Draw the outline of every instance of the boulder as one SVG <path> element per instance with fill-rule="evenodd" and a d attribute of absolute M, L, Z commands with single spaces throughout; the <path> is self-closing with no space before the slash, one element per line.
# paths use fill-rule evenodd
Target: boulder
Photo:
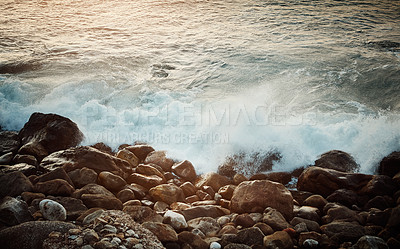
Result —
<path fill-rule="evenodd" d="M 116 157 L 126 161 L 130 164 L 131 167 L 135 167 L 139 165 L 139 160 L 136 156 L 135 154 L 128 150 L 124 149 L 117 152 Z"/>
<path fill-rule="evenodd" d="M 266 180 L 257 180 L 253 181 L 246 181 L 241 183 L 235 190 L 232 197 L 231 202 L 231 211 L 236 213 L 240 213 L 263 212 L 266 207 L 271 207 L 280 211 L 287 220 L 291 220 L 293 216 L 293 199 L 291 194 L 282 184 Z"/>
<path fill-rule="evenodd" d="M 149 221 L 152 222 L 162 222 L 163 219 L 162 216 L 158 214 L 153 210 L 149 207 L 145 206 L 126 206 L 123 208 L 123 212 L 124 212 L 131 216 L 136 222 L 141 223 Z"/>
<path fill-rule="evenodd" d="M 126 161 L 110 155 L 106 153 L 100 151 L 94 148 L 86 146 L 80 146 L 82 147 L 71 148 L 64 150 L 55 152 L 51 154 L 42 160 L 40 166 L 45 169 L 51 171 L 51 170 L 59 167 L 63 167 L 67 173 L 74 170 L 83 168 L 85 167 L 93 170 L 98 174 L 103 171 L 108 171 L 124 177 L 125 172 L 130 172 L 131 168 L 130 164 Z"/>
<path fill-rule="evenodd" d="M 13 226 L 21 223 L 33 220 L 33 219 L 28 209 L 28 206 L 26 202 L 17 199 L 9 196 L 6 196 L 1 200 L 0 205 L 0 221 L 1 223 L 9 226 Z"/>
<path fill-rule="evenodd" d="M 186 197 L 190 196 L 195 195 L 197 190 L 195 186 L 190 182 L 186 182 L 181 185 L 180 186 L 181 190 L 182 189 L 185 196 Z"/>
<path fill-rule="evenodd" d="M 137 198 L 141 199 L 145 197 L 148 191 L 146 188 L 138 184 L 132 183 L 130 184 L 125 186 L 126 189 L 132 190 Z"/>
<path fill-rule="evenodd" d="M 75 191 L 74 187 L 69 184 L 66 180 L 60 179 L 53 179 L 55 180 L 51 180 L 43 182 L 39 182 L 35 184 L 34 188 L 36 192 L 40 192 L 46 195 L 61 196 L 71 196 L 71 194 Z"/>
<path fill-rule="evenodd" d="M 67 213 L 65 208 L 59 203 L 55 201 L 49 199 L 45 199 L 41 201 L 40 200 L 39 207 L 41 212 L 43 216 L 46 220 L 55 221 L 62 221 L 66 220 L 67 216 Z"/>
<path fill-rule="evenodd" d="M 323 208 L 328 202 L 325 198 L 320 195 L 312 195 L 304 200 L 303 205 L 315 207 L 319 209 L 320 210 L 324 209 Z"/>
<path fill-rule="evenodd" d="M 33 190 L 33 186 L 30 180 L 22 173 L 17 171 L 18 172 L 14 172 L 8 173 L 4 175 L 0 175 L 1 188 L 0 189 L 0 198 L 4 197 L 5 196 L 17 196 L 21 194 L 23 192 L 32 192 Z"/>
<path fill-rule="evenodd" d="M 74 224 L 60 221 L 29 221 L 16 226 L 11 227 L 0 231 L 0 241 L 2 241 L 2 248 L 13 249 L 41 249 L 43 242 L 49 235 L 52 232 L 66 233 L 71 229 L 75 229 L 76 227 Z"/>
<path fill-rule="evenodd" d="M 20 140 L 17 132 L 13 131 L 1 131 L 0 134 L 0 156 L 11 152 L 11 156 L 15 151 L 16 153 L 20 146 Z"/>
<path fill-rule="evenodd" d="M 320 211 L 318 208 L 309 206 L 301 206 L 300 208 L 296 208 L 294 211 L 294 214 L 295 216 L 310 220 L 317 221 L 315 222 L 320 222 Z"/>
<path fill-rule="evenodd" d="M 103 195 L 111 197 L 114 197 L 114 195 L 108 190 L 104 187 L 100 185 L 96 184 L 89 184 L 87 185 L 86 185 L 82 188 L 74 192 L 71 197 L 72 197 L 80 199 L 83 194 L 96 194 Z"/>
<path fill-rule="evenodd" d="M 281 213 L 275 209 L 269 207 L 264 211 L 263 222 L 266 224 L 270 226 L 275 230 L 282 230 L 290 227 L 290 224 L 286 221 L 284 216 Z"/>
<path fill-rule="evenodd" d="M 251 217 L 249 214 L 245 213 L 246 214 L 241 214 L 236 216 L 233 220 L 233 221 L 236 226 L 240 226 L 244 228 L 252 227 L 256 223 Z"/>
<path fill-rule="evenodd" d="M 310 220 L 299 217 L 295 217 L 291 220 L 290 224 L 293 226 L 295 226 L 301 223 L 303 223 L 305 224 L 308 231 L 311 231 L 320 232 L 320 224 L 315 221 Z"/>
<path fill-rule="evenodd" d="M 234 242 L 242 244 L 245 244 L 249 246 L 261 246 L 263 245 L 263 241 L 264 235 L 261 230 L 257 227 L 252 227 L 250 228 L 246 228 L 239 231 L 236 235 L 235 241 Z"/>
<path fill-rule="evenodd" d="M 235 174 L 233 177 L 233 183 L 234 185 L 238 185 L 244 181 L 247 181 L 248 180 L 247 177 L 242 174 Z"/>
<path fill-rule="evenodd" d="M 393 208 L 388 221 L 387 226 L 387 227 L 394 228 L 399 228 L 400 226 L 400 206 L 396 206 L 398 207 Z"/>
<path fill-rule="evenodd" d="M 344 205 L 348 207 L 352 207 L 354 205 L 360 206 L 364 206 L 365 200 L 366 199 L 362 196 L 357 194 L 355 191 L 347 189 L 340 189 L 336 190 L 326 198 L 327 201 L 332 202 L 336 202 Z"/>
<path fill-rule="evenodd" d="M 139 164 L 135 169 L 135 173 L 137 173 L 149 176 L 154 175 L 159 176 L 159 177 L 164 179 L 164 181 L 166 181 L 164 176 L 162 172 L 155 167 L 151 165 L 147 165 Z"/>
<path fill-rule="evenodd" d="M 171 225 L 174 229 L 178 230 L 185 229 L 189 226 L 188 225 L 183 215 L 173 211 L 169 210 L 164 214 L 163 220 L 163 224 L 164 223 Z"/>
<path fill-rule="evenodd" d="M 42 193 L 25 192 L 24 192 L 20 194 L 22 195 L 21 196 L 24 201 L 29 205 L 30 205 L 33 200 L 36 199 L 44 199 L 45 197 L 46 196 Z"/>
<path fill-rule="evenodd" d="M 294 247 L 292 239 L 288 233 L 284 231 L 278 231 L 270 235 L 265 236 L 263 240 L 263 243 L 266 249 L 272 249 L 276 248 L 283 249 L 290 249 Z"/>
<path fill-rule="evenodd" d="M 172 171 L 178 176 L 188 181 L 193 182 L 196 180 L 197 175 L 194 167 L 190 161 L 185 160 L 183 161 L 178 163 L 172 166 Z"/>
<path fill-rule="evenodd" d="M 208 237 L 216 236 L 220 230 L 220 226 L 214 218 L 208 217 L 201 217 L 190 220 L 187 222 L 188 226 L 191 230 L 196 229 L 200 230 L 200 231 Z"/>
<path fill-rule="evenodd" d="M 140 144 L 138 145 L 128 146 L 123 149 L 125 149 L 135 154 L 137 158 L 138 158 L 140 162 L 143 162 L 146 158 L 148 154 L 154 151 L 155 151 L 154 148 L 148 145 L 144 144 Z"/>
<path fill-rule="evenodd" d="M 35 166 L 38 166 L 38 162 L 34 155 L 25 155 L 17 154 L 17 156 L 16 154 L 12 160 L 13 164 L 24 163 Z"/>
<path fill-rule="evenodd" d="M 18 163 L 20 164 L 10 165 L 0 165 L 0 178 L 3 174 L 4 175 L 14 172 L 19 172 L 23 174 L 28 177 L 32 175 L 36 175 L 37 173 L 37 169 L 35 166 L 24 163 Z"/>
<path fill-rule="evenodd" d="M 96 183 L 98 175 L 94 170 L 84 167 L 83 168 L 77 169 L 69 172 L 68 175 L 76 188 L 81 188 L 88 184 L 91 184 Z"/>
<path fill-rule="evenodd" d="M 147 189 L 149 189 L 159 185 L 165 183 L 165 180 L 162 178 L 156 175 L 147 176 L 142 174 L 134 173 L 128 177 L 127 182 L 131 184 L 132 183 L 134 183 L 142 186 L 146 188 Z"/>
<path fill-rule="evenodd" d="M 181 245 L 187 245 L 191 246 L 188 248 L 199 249 L 207 249 L 209 248 L 208 243 L 203 240 L 200 236 L 187 231 L 184 231 L 178 234 L 178 240 Z"/>
<path fill-rule="evenodd" d="M 49 196 L 46 198 L 57 202 L 63 206 L 66 210 L 67 214 L 67 219 L 70 220 L 75 220 L 81 215 L 89 209 L 83 204 L 82 200 L 70 197 L 65 197 L 59 196 L 55 197 L 51 196 Z"/>
<path fill-rule="evenodd" d="M 388 195 L 390 196 L 394 194 L 394 193 L 398 188 L 397 184 L 396 183 L 391 177 L 384 175 L 374 175 L 372 179 L 363 187 L 359 193 L 360 194 L 365 194 L 371 197 L 382 195 L 380 196 Z"/>
<path fill-rule="evenodd" d="M 186 221 L 197 218 L 202 217 L 209 217 L 216 218 L 229 214 L 229 210 L 216 206 L 209 205 L 207 206 L 199 206 L 188 208 L 184 210 L 179 211 L 179 213 L 180 213 L 185 217 Z"/>
<path fill-rule="evenodd" d="M 196 182 L 195 186 L 199 189 L 200 189 L 204 186 L 210 186 L 213 188 L 214 192 L 216 192 L 222 187 L 231 183 L 231 181 L 226 177 L 218 174 L 214 172 L 210 172 L 208 173 L 200 176 L 200 177 Z"/>
<path fill-rule="evenodd" d="M 358 240 L 357 243 L 352 246 L 351 249 L 389 249 L 389 248 L 385 241 L 381 238 L 374 236 L 365 235 Z"/>
<path fill-rule="evenodd" d="M 98 175 L 98 177 L 97 182 L 101 185 L 102 185 L 109 190 L 114 192 L 118 192 L 120 190 L 127 184 L 125 180 L 121 177 L 110 172 L 104 171 Z"/>
<path fill-rule="evenodd" d="M 325 233 L 330 238 L 340 244 L 344 242 L 351 242 L 355 243 L 358 239 L 365 235 L 365 232 L 364 227 L 358 224 L 347 222 L 338 221 L 334 221 L 334 222 L 324 225 L 320 227 L 324 234 Z"/>
<path fill-rule="evenodd" d="M 327 169 L 313 166 L 305 169 L 298 179 L 297 186 L 298 190 L 303 191 L 308 191 L 315 194 L 319 194 L 326 197 L 333 193 L 334 191 L 342 188 L 347 189 L 354 190 L 358 190 L 364 186 L 372 179 L 372 175 L 367 175 L 355 173 L 347 173 L 338 171 L 331 169 Z"/>
<path fill-rule="evenodd" d="M 382 159 L 378 168 L 378 173 L 382 175 L 386 175 L 390 177 L 394 177 L 396 174 L 400 172 L 400 151 L 396 151 L 398 152 L 393 152 L 389 155 Z"/>
<path fill-rule="evenodd" d="M 74 187 L 74 185 L 72 181 L 68 175 L 63 168 L 58 168 L 49 172 L 42 175 L 41 175 L 35 179 L 34 183 L 41 182 L 45 182 L 50 180 L 61 179 L 65 180 L 66 181 L 73 187 Z"/>
<path fill-rule="evenodd" d="M 172 203 L 180 201 L 184 201 L 185 197 L 183 192 L 182 189 L 175 185 L 170 183 L 171 184 L 162 184 L 154 187 L 149 190 L 149 193 L 152 198 L 156 201 L 162 201 L 168 204 L 172 204 Z"/>
<path fill-rule="evenodd" d="M 6 153 L 0 156 L 0 165 L 7 165 L 11 164 L 12 161 L 14 156 L 13 152 L 9 152 L 7 153 Z"/>
<path fill-rule="evenodd" d="M 102 142 L 100 142 L 90 146 L 91 147 L 101 151 L 105 153 L 113 156 L 114 155 L 113 151 L 111 147 Z"/>
<path fill-rule="evenodd" d="M 349 154 L 345 152 L 337 150 L 332 150 L 321 155 L 319 159 L 315 161 L 315 166 L 323 168 L 332 169 L 343 172 L 354 172 L 359 169 L 359 165 L 355 162 L 354 158 Z"/>
<path fill-rule="evenodd" d="M 19 154 L 25 154 L 34 155 L 39 161 L 48 155 L 54 152 L 76 146 L 83 140 L 84 136 L 76 124 L 69 119 L 55 114 L 51 114 L 33 113 L 29 119 L 29 120 L 20 131 L 18 135 L 21 141 L 21 147 L 19 150 Z"/>
<path fill-rule="evenodd" d="M 145 164 L 151 164 L 153 163 L 160 166 L 165 171 L 171 171 L 171 168 L 174 163 L 174 161 L 166 156 L 166 152 L 164 151 L 153 151 L 149 153 L 144 161 Z"/>
<path fill-rule="evenodd" d="M 134 200 L 136 197 L 134 193 L 131 189 L 126 188 L 124 189 L 123 189 L 117 193 L 116 197 L 120 200 L 121 200 L 122 203 L 124 203 L 130 200 Z"/>
<path fill-rule="evenodd" d="M 174 229 L 169 225 L 158 222 L 143 222 L 142 226 L 150 231 L 162 242 L 173 242 L 178 241 L 178 236 Z"/>
<path fill-rule="evenodd" d="M 234 190 L 236 189 L 236 186 L 231 184 L 224 186 L 219 189 L 218 192 L 222 197 L 223 199 L 230 200 L 232 198 Z"/>
<path fill-rule="evenodd" d="M 86 207 L 91 208 L 97 207 L 112 210 L 121 210 L 123 209 L 123 205 L 121 201 L 114 196 L 110 196 L 98 194 L 82 194 L 81 199 L 85 205 Z"/>
<path fill-rule="evenodd" d="M 288 184 L 291 180 L 292 177 L 290 172 L 270 172 L 265 174 L 265 178 L 262 180 L 268 180 L 280 183 L 284 185 Z"/>

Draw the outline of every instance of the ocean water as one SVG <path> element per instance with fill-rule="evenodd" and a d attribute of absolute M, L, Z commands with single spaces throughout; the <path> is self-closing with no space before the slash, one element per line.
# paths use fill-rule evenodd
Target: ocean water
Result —
<path fill-rule="evenodd" d="M 343 150 L 351 154 L 361 166 L 360 172 L 372 173 L 383 156 L 400 149 L 400 1 L 350 0 L 345 1 L 323 0 L 209 0 L 0 0 L 0 125 L 3 129 L 20 130 L 33 112 L 57 113 L 68 117 L 78 124 L 86 137 L 83 143 L 87 145 L 102 141 L 116 149 L 121 143 L 147 142 L 157 149 L 168 151 L 168 155 L 178 160 L 189 159 L 200 173 L 215 170 L 228 156 L 240 153 L 249 155 L 278 152 L 282 158 L 274 164 L 273 170 L 291 170 L 297 167 L 313 164 L 320 154 L 333 149 Z"/>

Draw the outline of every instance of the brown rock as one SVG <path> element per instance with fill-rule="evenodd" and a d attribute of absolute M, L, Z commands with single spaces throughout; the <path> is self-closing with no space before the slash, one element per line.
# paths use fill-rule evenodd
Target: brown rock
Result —
<path fill-rule="evenodd" d="M 378 173 L 382 175 L 386 175 L 390 177 L 393 177 L 400 172 L 400 151 L 396 152 L 393 152 L 389 155 L 382 159 L 378 168 Z"/>
<path fill-rule="evenodd" d="M 98 194 L 107 196 L 112 197 L 114 197 L 114 195 L 108 190 L 102 186 L 97 184 L 90 184 L 86 185 L 82 188 L 74 192 L 71 197 L 77 198 L 80 199 L 83 194 Z"/>
<path fill-rule="evenodd" d="M 326 200 L 329 202 L 336 202 L 344 205 L 348 207 L 352 207 L 354 205 L 360 206 L 364 206 L 365 203 L 368 198 L 367 196 L 366 200 L 363 195 L 358 195 L 355 191 L 347 189 L 338 189 L 327 197 Z"/>
<path fill-rule="evenodd" d="M 294 245 L 292 239 L 288 233 L 284 231 L 278 231 L 270 235 L 264 237 L 263 242 L 264 242 L 264 246 L 268 249 L 278 248 L 281 249 L 292 249 Z"/>
<path fill-rule="evenodd" d="M 141 164 L 136 167 L 136 173 L 137 173 L 149 176 L 154 175 L 160 176 L 159 177 L 164 179 L 165 182 L 166 180 L 164 174 L 155 167 L 151 165 L 145 165 Z"/>
<path fill-rule="evenodd" d="M 316 241 L 318 242 L 320 247 L 323 248 L 337 248 L 337 244 L 336 247 L 333 242 L 330 240 L 326 234 L 322 234 L 315 232 L 304 232 L 300 234 L 299 237 L 298 241 L 299 245 L 303 245 L 304 243 L 307 239 L 311 239 Z"/>
<path fill-rule="evenodd" d="M 140 144 L 142 145 L 137 145 L 125 147 L 125 149 L 135 154 L 141 163 L 142 162 L 143 162 L 149 153 L 155 151 L 153 147 L 150 146 L 145 144 Z"/>
<path fill-rule="evenodd" d="M 134 173 L 130 175 L 127 180 L 128 183 L 135 183 L 144 187 L 147 189 L 149 189 L 158 185 L 165 183 L 164 179 L 156 175 L 148 176 L 136 173 Z"/>
<path fill-rule="evenodd" d="M 28 205 L 25 202 L 9 196 L 7 196 L 0 200 L 0 221 L 2 225 L 12 226 L 17 225 L 21 223 L 33 220 L 33 218 L 28 209 Z"/>
<path fill-rule="evenodd" d="M 90 215 L 94 213 L 99 210 L 105 211 L 103 210 L 105 209 L 99 208 L 91 208 L 87 210 L 80 215 L 76 220 L 77 221 L 82 223 L 85 218 Z"/>
<path fill-rule="evenodd" d="M 230 214 L 229 210 L 222 208 L 218 206 L 195 206 L 197 207 L 193 207 L 180 211 L 179 211 L 185 218 L 188 221 L 195 218 L 204 217 L 208 217 L 217 218 L 225 215 Z"/>
<path fill-rule="evenodd" d="M 290 223 L 293 226 L 295 226 L 301 223 L 304 223 L 306 226 L 308 231 L 310 231 L 321 232 L 319 223 L 316 222 L 311 220 L 306 219 L 299 217 L 294 217 Z"/>
<path fill-rule="evenodd" d="M 215 192 L 217 191 L 223 186 L 230 184 L 231 182 L 227 177 L 220 175 L 214 172 L 212 172 L 205 174 L 200 176 L 200 177 L 196 182 L 195 186 L 199 189 L 200 189 L 204 186 L 211 186 Z"/>
<path fill-rule="evenodd" d="M 198 196 L 200 200 L 211 200 L 213 199 L 209 194 L 202 190 L 198 190 L 197 192 L 196 190 L 196 195 Z"/>
<path fill-rule="evenodd" d="M 34 155 L 24 155 L 18 154 L 14 156 L 13 160 L 12 160 L 14 164 L 23 163 L 30 164 L 28 165 L 38 166 L 38 162 Z"/>
<path fill-rule="evenodd" d="M 46 194 L 44 195 L 64 196 L 71 196 L 71 195 L 75 190 L 73 186 L 72 186 L 66 181 L 62 179 L 53 179 L 55 180 L 51 180 L 43 182 L 39 182 L 35 184 L 34 188 L 36 192 L 40 192 Z"/>
<path fill-rule="evenodd" d="M 197 176 L 196 173 L 195 169 L 191 162 L 190 162 L 186 160 L 183 161 L 178 163 L 172 166 L 172 171 L 178 176 L 188 181 L 193 182 L 195 181 Z"/>
<path fill-rule="evenodd" d="M 137 198 L 141 199 L 145 197 L 148 191 L 146 188 L 138 184 L 132 183 L 130 184 L 125 186 L 126 189 L 128 189 L 132 190 Z"/>
<path fill-rule="evenodd" d="M 343 172 L 355 172 L 359 167 L 359 165 L 357 164 L 352 156 L 345 152 L 337 150 L 332 150 L 321 155 L 319 159 L 315 161 L 315 166 L 323 168 L 332 169 Z"/>
<path fill-rule="evenodd" d="M 235 217 L 233 221 L 234 222 L 236 226 L 241 226 L 245 228 L 251 227 L 255 225 L 255 221 L 253 220 L 249 214 L 245 213 L 246 214 L 241 214 Z"/>
<path fill-rule="evenodd" d="M 236 227 L 232 225 L 228 225 L 230 224 L 226 225 L 218 232 L 218 236 L 221 236 L 227 234 L 236 234 L 238 233 L 238 229 L 236 229 Z"/>
<path fill-rule="evenodd" d="M 162 184 L 157 186 L 150 189 L 149 193 L 154 200 L 158 201 L 162 201 L 168 204 L 172 204 L 172 203 L 180 201 L 184 201 L 185 198 L 182 189 L 173 184 Z"/>
<path fill-rule="evenodd" d="M 81 215 L 89 209 L 83 204 L 82 200 L 70 197 L 55 197 L 49 196 L 48 199 L 58 202 L 60 204 L 66 209 L 67 213 L 67 219 L 70 220 L 74 220 L 78 218 Z"/>
<path fill-rule="evenodd" d="M 184 210 L 192 207 L 191 205 L 186 203 L 180 202 L 174 202 L 176 203 L 172 203 L 170 206 L 171 209 L 174 210 Z"/>
<path fill-rule="evenodd" d="M 328 222 L 337 221 L 344 221 L 351 222 L 355 221 L 359 223 L 361 223 L 361 219 L 360 218 L 355 211 L 348 208 L 344 206 L 339 205 L 335 205 L 333 206 L 327 210 L 327 219 L 325 216 L 325 220 L 326 218 Z"/>
<path fill-rule="evenodd" d="M 326 234 L 328 235 L 328 237 L 335 241 L 339 243 L 347 242 L 351 242 L 355 243 L 359 238 L 365 235 L 365 231 L 363 226 L 357 224 L 346 222 L 336 221 L 331 223 L 321 226 L 321 230 Z"/>
<path fill-rule="evenodd" d="M 260 223 L 257 223 L 253 226 L 259 228 L 263 233 L 265 235 L 269 235 L 274 233 L 274 230 L 268 225 L 262 222 L 258 222 Z"/>
<path fill-rule="evenodd" d="M 299 208 L 295 208 L 294 213 L 295 216 L 310 220 L 317 221 L 315 222 L 320 222 L 320 211 L 318 208 L 309 206 L 303 206 Z"/>
<path fill-rule="evenodd" d="M 231 185 L 227 185 L 222 187 L 218 190 L 218 192 L 222 197 L 223 199 L 230 200 L 232 198 L 234 190 L 237 188 L 235 187 L 237 186 L 229 184 Z"/>
<path fill-rule="evenodd" d="M 220 226 L 214 218 L 208 217 L 200 217 L 198 218 L 192 219 L 187 222 L 188 227 L 193 230 L 194 229 L 198 229 L 206 235 L 207 237 L 216 236 L 220 230 L 221 229 Z"/>
<path fill-rule="evenodd" d="M 131 216 L 136 222 L 141 223 L 149 221 L 150 222 L 161 222 L 163 221 L 163 217 L 150 208 L 145 206 L 136 206 L 133 205 L 129 206 L 124 206 L 123 211 Z"/>
<path fill-rule="evenodd" d="M 208 249 L 208 243 L 207 243 L 199 236 L 187 231 L 184 231 L 178 234 L 178 240 L 181 245 L 185 245 L 185 244 L 190 246 L 190 248 L 197 249 Z"/>
<path fill-rule="evenodd" d="M 134 153 L 133 153 L 128 150 L 124 149 L 117 152 L 116 157 L 126 161 L 130 164 L 131 167 L 135 167 L 138 166 L 139 162 L 139 160 Z"/>
<path fill-rule="evenodd" d="M 171 168 L 174 163 L 173 160 L 166 157 L 166 152 L 164 151 L 154 151 L 150 153 L 149 153 L 146 158 L 144 162 L 146 163 L 144 164 L 149 164 L 153 163 L 158 165 L 161 166 L 164 171 L 171 171 Z"/>
<path fill-rule="evenodd" d="M 166 211 L 169 207 L 170 206 L 166 203 L 161 201 L 157 201 L 154 205 L 153 209 L 157 212 L 162 212 Z"/>
<path fill-rule="evenodd" d="M 280 183 L 284 185 L 288 184 L 291 180 L 292 176 L 291 177 L 291 173 L 287 172 L 270 172 L 264 175 L 267 177 L 263 180 L 269 180 L 271 181 Z"/>
<path fill-rule="evenodd" d="M 374 175 L 372 179 L 363 187 L 359 193 L 360 194 L 365 194 L 371 197 L 381 195 L 381 196 L 388 195 L 390 196 L 394 194 L 394 193 L 397 189 L 397 185 L 391 177 L 384 175 Z"/>
<path fill-rule="evenodd" d="M 269 207 L 267 208 L 266 209 L 263 218 L 263 222 L 272 227 L 275 231 L 280 230 L 282 230 L 290 227 L 290 224 L 286 221 L 284 216 L 278 211 L 275 209 Z"/>
<path fill-rule="evenodd" d="M 33 186 L 29 179 L 22 173 L 20 172 L 12 172 L 4 175 L 0 175 L 1 188 L 0 189 L 0 198 L 1 198 L 5 196 L 17 196 L 21 194 L 23 192 L 32 192 L 33 190 Z"/>
<path fill-rule="evenodd" d="M 36 199 L 44 199 L 45 197 L 46 196 L 42 193 L 25 192 L 24 192 L 20 194 L 22 195 L 21 196 L 24 201 L 29 205 L 30 205 L 33 200 Z"/>
<path fill-rule="evenodd" d="M 313 195 L 304 200 L 303 205 L 315 207 L 321 210 L 322 210 L 324 206 L 328 203 L 326 199 L 320 195 Z"/>
<path fill-rule="evenodd" d="M 188 203 L 193 203 L 201 200 L 200 199 L 197 195 L 191 195 L 193 196 L 189 196 L 185 198 L 185 201 Z"/>
<path fill-rule="evenodd" d="M 174 229 L 169 225 L 158 222 L 145 222 L 141 225 L 145 228 L 151 231 L 161 242 L 165 242 L 178 241 L 178 236 Z"/>
<path fill-rule="evenodd" d="M 98 180 L 97 180 L 99 184 L 104 186 L 106 188 L 111 191 L 116 192 L 120 190 L 127 184 L 125 180 L 121 177 L 110 172 L 104 171 L 98 175 Z"/>
<path fill-rule="evenodd" d="M 33 113 L 29 120 L 19 132 L 19 136 L 22 146 L 19 150 L 19 154 L 27 154 L 34 155 L 39 161 L 51 153 L 61 150 L 76 146 L 83 140 L 84 136 L 76 124 L 69 119 L 55 114 L 51 114 Z"/>
<path fill-rule="evenodd" d="M 190 196 L 195 195 L 197 190 L 195 186 L 190 182 L 186 182 L 181 185 L 180 186 L 181 190 L 182 189 L 185 196 L 186 197 Z"/>
<path fill-rule="evenodd" d="M 98 194 L 82 194 L 81 198 L 84 204 L 89 208 L 93 208 L 97 207 L 112 210 L 122 210 L 123 208 L 122 202 L 114 196 L 110 196 Z"/>
<path fill-rule="evenodd" d="M 293 217 L 293 199 L 291 194 L 282 184 L 273 182 L 266 180 L 256 180 L 254 181 L 250 181 L 242 182 L 235 190 L 232 197 L 231 202 L 231 208 L 232 212 L 239 213 L 263 212 L 266 207 L 271 207 L 279 210 L 286 219 L 289 220 Z"/>
<path fill-rule="evenodd" d="M 123 203 L 127 202 L 125 201 L 134 200 L 136 198 L 134 192 L 130 189 L 126 188 L 122 190 L 117 193 L 117 198 Z"/>
<path fill-rule="evenodd" d="M 235 174 L 233 178 L 233 183 L 234 185 L 238 185 L 244 181 L 248 181 L 247 177 L 242 174 Z"/>
<path fill-rule="evenodd" d="M 37 178 L 36 179 L 34 183 L 41 182 L 45 182 L 50 180 L 61 179 L 65 180 L 66 181 L 72 186 L 74 186 L 73 182 L 63 168 L 58 168 L 54 170 L 49 172 L 42 175 Z"/>
<path fill-rule="evenodd" d="M 142 204 L 140 200 L 130 200 L 128 201 L 124 203 L 123 204 L 124 209 L 126 206 L 141 206 Z"/>
<path fill-rule="evenodd" d="M 256 227 L 250 227 L 252 228 L 247 228 L 240 230 L 237 234 L 235 242 L 248 245 L 251 246 L 261 246 L 263 245 L 263 241 L 264 235 L 260 229 Z"/>
<path fill-rule="evenodd" d="M 71 180 L 76 188 L 81 188 L 88 184 L 96 183 L 98 175 L 94 170 L 84 167 L 83 168 L 74 170 L 69 172 L 68 175 Z"/>
<path fill-rule="evenodd" d="M 20 172 L 26 176 L 29 177 L 33 175 L 36 175 L 37 171 L 37 169 L 35 166 L 24 163 L 19 163 L 21 164 L 9 165 L 0 165 L 0 178 L 3 174 L 4 175 L 14 172 Z"/>
<path fill-rule="evenodd" d="M 10 153 L 14 153 L 19 149 L 20 145 L 20 140 L 18 136 L 18 133 L 13 131 L 1 131 L 0 134 L 0 155 L 2 155 L 12 152 Z"/>
<path fill-rule="evenodd" d="M 102 152 L 103 152 L 112 156 L 114 155 L 113 151 L 111 147 L 107 145 L 102 142 L 100 142 L 90 146 L 91 147 L 101 151 Z"/>

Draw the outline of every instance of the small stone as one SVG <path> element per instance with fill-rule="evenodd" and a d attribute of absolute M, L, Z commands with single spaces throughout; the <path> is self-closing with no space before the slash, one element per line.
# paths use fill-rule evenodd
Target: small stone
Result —
<path fill-rule="evenodd" d="M 98 175 L 98 179 L 97 180 L 99 184 L 104 186 L 106 188 L 111 191 L 118 191 L 120 190 L 127 184 L 125 180 L 121 177 L 110 172 L 104 171 Z"/>
<path fill-rule="evenodd" d="M 139 162 L 139 160 L 136 156 L 135 154 L 128 150 L 124 149 L 119 151 L 118 152 L 116 156 L 116 157 L 124 160 L 128 162 L 131 166 L 131 167 L 135 167 L 138 166 Z"/>
<path fill-rule="evenodd" d="M 90 245 L 84 245 L 86 246 L 82 246 L 81 249 L 95 249 Z"/>
<path fill-rule="evenodd" d="M 101 229 L 101 233 L 116 234 L 117 232 L 117 228 L 111 225 L 106 224 L 102 230 Z"/>
<path fill-rule="evenodd" d="M 40 201 L 39 206 L 40 210 L 43 215 L 44 218 L 48 220 L 57 221 L 62 221 L 66 220 L 67 216 L 67 214 L 66 210 L 62 205 L 55 201 L 47 199 L 43 199 L 45 200 Z"/>
<path fill-rule="evenodd" d="M 89 243 L 90 244 L 98 241 L 99 240 L 99 236 L 98 235 L 94 230 L 90 229 L 83 231 L 83 239 L 85 243 Z"/>
<path fill-rule="evenodd" d="M 119 237 L 115 237 L 111 240 L 111 244 L 115 245 L 113 246 L 118 246 L 122 243 L 121 239 L 117 238 Z"/>
<path fill-rule="evenodd" d="M 75 240 L 75 244 L 78 246 L 82 246 L 83 244 L 83 238 L 79 236 L 79 238 L 78 236 Z"/>
<path fill-rule="evenodd" d="M 82 231 L 80 229 L 74 228 L 76 229 L 71 229 L 67 232 L 71 235 L 77 235 L 81 233 Z"/>
<path fill-rule="evenodd" d="M 125 245 L 127 248 L 131 248 L 133 247 L 139 243 L 139 240 L 136 238 L 129 238 L 131 237 L 125 239 Z"/>
<path fill-rule="evenodd" d="M 221 249 L 221 245 L 217 242 L 213 242 L 211 243 L 209 248 L 212 249 Z"/>
<path fill-rule="evenodd" d="M 218 223 L 221 227 L 230 222 L 230 217 L 226 216 L 221 216 L 223 217 L 219 217 L 217 220 Z"/>
<path fill-rule="evenodd" d="M 310 249 L 317 248 L 318 248 L 319 244 L 319 242 L 315 240 L 311 239 L 306 239 L 303 243 L 304 248 Z"/>
<path fill-rule="evenodd" d="M 185 217 L 181 214 L 168 210 L 164 215 L 163 222 L 167 224 L 170 224 L 173 228 L 178 230 L 187 228 L 188 226 L 187 221 L 186 223 Z"/>
<path fill-rule="evenodd" d="M 160 201 L 157 201 L 154 205 L 153 209 L 158 212 L 162 212 L 166 210 L 168 210 L 166 209 L 170 206 L 164 202 Z"/>

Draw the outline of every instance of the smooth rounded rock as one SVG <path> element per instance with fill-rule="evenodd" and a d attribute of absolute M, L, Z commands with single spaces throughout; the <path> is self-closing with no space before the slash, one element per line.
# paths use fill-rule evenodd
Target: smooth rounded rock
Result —
<path fill-rule="evenodd" d="M 59 203 L 55 201 L 49 199 L 45 199 L 41 201 L 40 200 L 39 206 L 40 210 L 43 215 L 44 218 L 51 221 L 62 221 L 66 220 L 67 216 L 67 213 L 65 208 Z"/>

